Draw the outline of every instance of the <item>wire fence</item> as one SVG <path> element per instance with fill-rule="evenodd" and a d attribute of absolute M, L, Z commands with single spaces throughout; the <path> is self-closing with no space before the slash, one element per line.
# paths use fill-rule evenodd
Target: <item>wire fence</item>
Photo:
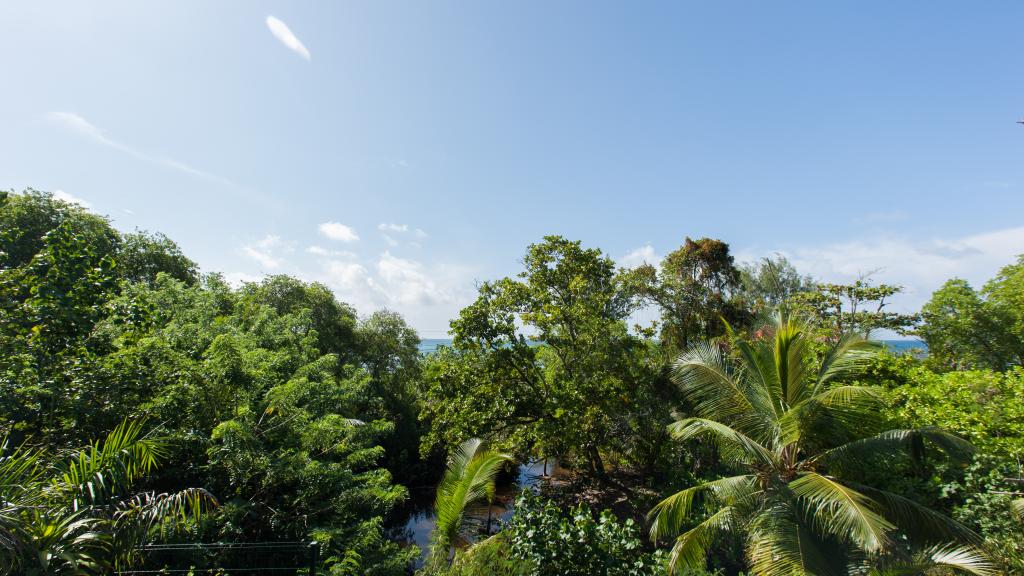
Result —
<path fill-rule="evenodd" d="M 125 576 L 157 576 L 161 575 L 206 576 L 222 575 L 227 576 L 316 576 L 319 562 L 319 545 L 315 542 L 236 542 L 232 543 L 194 543 L 145 545 L 138 548 L 138 560 L 132 568 L 116 573 Z"/>

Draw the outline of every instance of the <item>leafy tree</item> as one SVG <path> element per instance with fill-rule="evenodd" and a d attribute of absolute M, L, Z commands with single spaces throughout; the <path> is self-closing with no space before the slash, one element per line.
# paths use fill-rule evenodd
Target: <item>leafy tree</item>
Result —
<path fill-rule="evenodd" d="M 471 439 L 461 444 L 451 456 L 451 460 L 438 488 L 435 503 L 435 526 L 431 537 L 432 541 L 430 555 L 427 561 L 428 571 L 437 572 L 448 563 L 454 545 L 458 544 L 464 521 L 465 514 L 470 506 L 493 495 L 495 477 L 505 463 L 511 461 L 511 456 L 487 450 L 480 439 Z"/>
<path fill-rule="evenodd" d="M 735 266 L 727 244 L 719 240 L 704 238 L 695 241 L 687 237 L 683 246 L 667 255 L 656 274 L 653 266 L 646 265 L 639 268 L 636 273 L 645 279 L 639 291 L 662 310 L 661 340 L 666 349 L 672 351 L 683 350 L 694 342 L 722 334 L 721 317 L 733 323 L 746 322 L 746 310 L 734 299 L 740 289 L 741 273 Z"/>
<path fill-rule="evenodd" d="M 198 265 L 184 255 L 176 243 L 163 234 L 138 231 L 137 232 L 123 235 L 115 256 L 120 277 L 132 282 L 154 283 L 158 274 L 163 273 L 183 282 L 191 284 L 198 281 Z"/>
<path fill-rule="evenodd" d="M 735 359 L 728 357 L 722 348 L 707 344 L 697 345 L 679 357 L 675 365 L 675 378 L 697 414 L 671 424 L 672 435 L 681 440 L 707 436 L 717 441 L 724 463 L 741 473 L 687 488 L 665 499 L 651 511 L 653 539 L 676 537 L 671 558 L 672 566 L 703 567 L 710 543 L 725 533 L 744 533 L 746 558 L 753 575 L 846 574 L 848 564 L 857 564 L 876 556 L 898 555 L 902 534 L 921 547 L 954 537 L 974 537 L 967 529 L 909 499 L 855 482 L 857 465 L 890 454 L 889 465 L 900 462 L 894 458 L 907 453 L 915 454 L 925 439 L 954 454 L 970 451 L 967 442 L 935 428 L 883 431 L 878 390 L 843 382 L 865 370 L 878 346 L 855 335 L 842 336 L 816 365 L 805 327 L 782 312 L 773 323 L 756 331 L 761 337 L 752 341 L 733 336 Z M 694 514 L 693 505 L 703 502 L 709 514 L 701 519 Z"/>
<path fill-rule="evenodd" d="M 432 428 L 423 445 L 425 451 L 438 444 L 452 446 L 461 438 L 480 436 L 522 449 L 532 447 L 542 454 L 576 459 L 592 475 L 602 478 L 606 470 L 601 450 L 615 449 L 634 428 L 621 415 L 642 413 L 629 408 L 639 399 L 654 398 L 660 372 L 660 359 L 650 358 L 648 345 L 627 331 L 626 320 L 637 304 L 622 275 L 616 273 L 614 263 L 597 249 L 584 249 L 580 243 L 553 236 L 529 247 L 518 279 L 507 278 L 481 284 L 477 300 L 463 310 L 452 323 L 453 345 L 434 354 L 425 369 L 425 394 L 422 417 Z"/>
<path fill-rule="evenodd" d="M 859 279 L 852 284 L 819 284 L 811 291 L 800 292 L 791 298 L 787 306 L 809 317 L 817 329 L 830 341 L 838 340 L 843 334 L 855 333 L 867 336 L 877 330 L 889 330 L 904 333 L 917 321 L 917 316 L 887 311 L 889 299 L 902 291 L 902 286 L 882 284 L 875 285 L 866 279 Z"/>
<path fill-rule="evenodd" d="M 743 265 L 739 268 L 742 297 L 754 311 L 761 311 L 775 308 L 785 303 L 798 294 L 814 290 L 815 284 L 810 276 L 801 274 L 784 256 L 778 255 L 773 258 L 765 258 L 755 263 Z"/>
<path fill-rule="evenodd" d="M 390 311 L 378 311 L 357 325 L 355 337 L 363 365 L 371 377 L 371 404 L 362 409 L 364 414 L 389 420 L 394 423 L 394 432 L 382 442 L 386 455 L 388 468 L 404 479 L 414 480 L 428 473 L 419 459 L 418 449 L 421 435 L 419 420 L 418 390 L 421 374 L 421 356 L 419 350 L 420 338 L 398 313 Z"/>
<path fill-rule="evenodd" d="M 136 282 L 108 304 L 111 314 L 98 331 L 116 350 L 102 358 L 102 373 L 117 376 L 119 394 L 130 401 L 123 406 L 169 423 L 174 441 L 168 472 L 158 480 L 168 483 L 200 478 L 225 499 L 221 513 L 206 526 L 205 538 L 251 541 L 314 538 L 324 546 L 323 556 L 334 573 L 401 574 L 416 551 L 402 550 L 385 538 L 384 519 L 407 495 L 404 488 L 395 484 L 389 471 L 380 465 L 385 456 L 383 445 L 395 428 L 387 417 L 379 386 L 364 365 L 352 309 L 336 301 L 326 287 L 285 277 L 272 277 L 234 291 L 215 276 L 192 286 L 160 273 L 153 286 Z"/>
<path fill-rule="evenodd" d="M 12 269 L 26 265 L 45 248 L 45 237 L 54 230 L 63 226 L 82 238 L 82 242 L 90 247 L 97 259 L 113 254 L 117 249 L 118 235 L 105 218 L 90 213 L 82 207 L 55 199 L 51 193 L 38 191 L 30 188 L 21 193 L 5 192 L 0 196 L 0 269 Z"/>
<path fill-rule="evenodd" d="M 922 324 L 916 333 L 928 344 L 930 363 L 938 368 L 947 369 L 991 368 L 997 370 L 1024 363 L 1024 266 L 1024 256 L 1016 263 L 1006 267 L 978 293 L 966 281 L 959 279 L 950 280 L 934 293 L 922 309 Z"/>

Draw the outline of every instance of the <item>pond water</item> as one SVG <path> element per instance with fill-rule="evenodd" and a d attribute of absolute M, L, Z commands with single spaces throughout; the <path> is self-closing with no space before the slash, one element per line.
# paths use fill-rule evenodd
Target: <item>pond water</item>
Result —
<path fill-rule="evenodd" d="M 568 472 L 553 459 L 532 461 L 519 465 L 514 476 L 502 482 L 500 477 L 496 487 L 494 504 L 490 506 L 485 502 L 470 509 L 467 513 L 464 534 L 466 541 L 471 543 L 483 536 L 489 535 L 498 531 L 502 522 L 510 519 L 514 511 L 514 499 L 524 489 L 539 490 L 541 484 L 546 481 L 568 477 Z M 389 538 L 403 545 L 416 545 L 421 549 L 421 555 L 415 567 L 420 567 L 426 557 L 430 540 L 430 536 L 435 524 L 435 517 L 433 511 L 435 492 L 433 487 L 413 492 L 403 512 L 404 521 L 390 531 Z"/>

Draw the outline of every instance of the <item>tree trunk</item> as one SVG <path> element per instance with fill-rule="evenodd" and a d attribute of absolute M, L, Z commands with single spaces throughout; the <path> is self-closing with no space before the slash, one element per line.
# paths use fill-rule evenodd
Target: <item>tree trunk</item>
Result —
<path fill-rule="evenodd" d="M 598 450 L 595 446 L 591 446 L 588 450 L 590 461 L 592 471 L 594 475 L 600 482 L 605 483 L 608 479 L 603 462 Z"/>

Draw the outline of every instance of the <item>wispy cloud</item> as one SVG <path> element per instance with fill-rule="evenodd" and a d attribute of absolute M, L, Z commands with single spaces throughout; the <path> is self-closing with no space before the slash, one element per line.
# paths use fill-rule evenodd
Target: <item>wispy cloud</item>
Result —
<path fill-rule="evenodd" d="M 635 268 L 645 264 L 650 264 L 656 266 L 661 262 L 662 257 L 656 253 L 653 247 L 648 244 L 631 251 L 625 255 L 617 259 L 618 265 L 627 268 Z"/>
<path fill-rule="evenodd" d="M 343 258 L 350 259 L 354 259 L 358 256 L 354 253 L 349 251 L 327 249 L 317 245 L 311 245 L 306 248 L 306 252 L 315 256 L 322 257 Z"/>
<path fill-rule="evenodd" d="M 53 197 L 59 200 L 70 203 L 77 204 L 86 209 L 91 209 L 92 207 L 90 203 L 79 197 L 73 195 L 62 190 L 58 189 L 58 190 L 53 191 Z"/>
<path fill-rule="evenodd" d="M 359 241 L 359 235 L 349 226 L 336 222 L 326 222 L 319 225 L 319 232 L 324 236 L 332 240 L 348 243 Z"/>
<path fill-rule="evenodd" d="M 419 228 L 413 228 L 406 224 L 400 224 L 391 222 L 379 223 L 377 229 L 382 232 L 382 236 L 387 244 L 393 247 L 399 245 L 399 241 L 391 234 L 400 234 L 398 235 L 410 234 L 416 238 L 421 240 L 427 238 L 428 234 L 423 230 Z M 409 245 L 416 248 L 420 247 L 419 242 L 410 242 Z"/>
<path fill-rule="evenodd" d="M 275 235 L 267 235 L 262 239 L 252 244 L 242 245 L 242 251 L 244 255 L 260 264 L 264 269 L 275 269 L 280 267 L 283 262 L 283 260 L 279 254 L 280 250 L 288 248 L 284 246 L 280 237 Z"/>
<path fill-rule="evenodd" d="M 308 61 L 312 59 L 309 51 L 284 22 L 269 14 L 266 19 L 266 23 L 270 31 L 282 44 Z"/>
<path fill-rule="evenodd" d="M 866 273 L 874 272 L 873 279 L 880 282 L 902 285 L 906 291 L 893 301 L 900 311 L 911 312 L 917 311 L 946 280 L 956 277 L 963 278 L 978 286 L 995 275 L 1000 268 L 1015 261 L 1018 255 L 1024 253 L 1024 226 L 953 238 L 936 238 L 926 241 L 917 241 L 901 236 L 882 236 L 814 246 L 799 246 L 788 249 L 744 249 L 737 252 L 737 261 L 753 261 L 770 254 L 780 253 L 788 258 L 801 272 L 808 273 L 823 281 L 849 282 Z"/>
<path fill-rule="evenodd" d="M 72 112 L 53 111 L 46 115 L 49 120 L 69 131 L 76 133 L 94 142 L 111 148 L 141 160 L 179 171 L 197 177 L 229 186 L 235 186 L 232 182 L 225 178 L 196 168 L 188 164 L 166 156 L 149 154 L 129 145 L 109 137 L 99 128 L 81 116 Z"/>

